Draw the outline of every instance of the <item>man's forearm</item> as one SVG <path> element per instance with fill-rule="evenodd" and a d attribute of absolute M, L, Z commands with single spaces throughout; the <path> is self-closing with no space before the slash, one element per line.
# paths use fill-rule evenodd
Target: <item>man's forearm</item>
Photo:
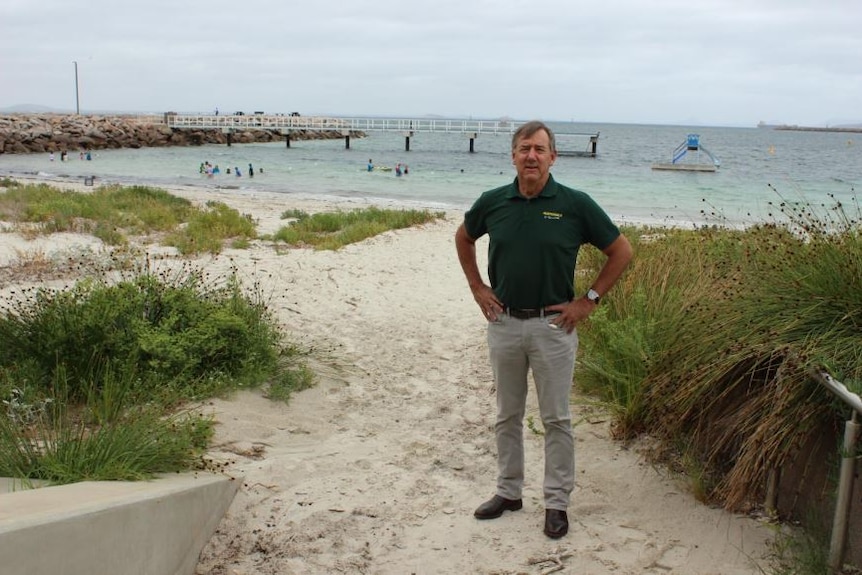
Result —
<path fill-rule="evenodd" d="M 471 290 L 475 290 L 478 287 L 484 285 L 478 266 L 476 254 L 475 240 L 469 237 L 462 225 L 457 231 L 455 239 L 456 248 L 460 264 Z"/>
<path fill-rule="evenodd" d="M 621 234 L 612 244 L 603 251 L 607 258 L 603 266 L 591 287 L 597 291 L 600 295 L 606 294 L 615 284 L 628 266 L 632 258 L 632 248 L 626 237 Z"/>

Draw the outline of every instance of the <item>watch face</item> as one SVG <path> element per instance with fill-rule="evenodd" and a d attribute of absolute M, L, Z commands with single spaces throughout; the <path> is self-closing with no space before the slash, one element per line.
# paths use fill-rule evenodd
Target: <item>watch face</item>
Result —
<path fill-rule="evenodd" d="M 600 300 L 600 296 L 595 290 L 591 289 L 587 292 L 587 298 L 597 304 Z"/>

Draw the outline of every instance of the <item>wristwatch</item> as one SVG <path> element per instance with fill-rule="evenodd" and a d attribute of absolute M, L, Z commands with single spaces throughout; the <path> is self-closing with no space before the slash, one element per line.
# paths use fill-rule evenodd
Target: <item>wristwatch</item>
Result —
<path fill-rule="evenodd" d="M 600 303 L 601 296 L 594 289 L 590 288 L 586 294 L 586 298 L 592 302 L 597 305 Z"/>

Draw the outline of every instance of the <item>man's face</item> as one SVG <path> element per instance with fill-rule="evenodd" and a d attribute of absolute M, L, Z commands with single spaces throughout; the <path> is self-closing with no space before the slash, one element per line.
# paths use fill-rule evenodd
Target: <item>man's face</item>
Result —
<path fill-rule="evenodd" d="M 517 171 L 519 182 L 532 186 L 545 183 L 549 175 L 549 170 L 557 157 L 556 152 L 551 150 L 549 136 L 545 130 L 539 130 L 532 135 L 520 139 L 512 152 L 513 162 Z"/>

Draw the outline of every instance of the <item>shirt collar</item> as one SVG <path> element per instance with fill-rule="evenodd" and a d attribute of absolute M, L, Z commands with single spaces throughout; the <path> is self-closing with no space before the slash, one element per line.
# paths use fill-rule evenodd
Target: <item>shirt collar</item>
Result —
<path fill-rule="evenodd" d="M 554 179 L 552 174 L 549 174 L 549 177 L 545 185 L 540 193 L 532 198 L 530 199 L 535 199 L 541 197 L 549 198 L 557 195 L 557 184 Z M 527 200 L 519 192 L 517 176 L 510 187 L 507 197 L 509 199 L 516 199 Z"/>

